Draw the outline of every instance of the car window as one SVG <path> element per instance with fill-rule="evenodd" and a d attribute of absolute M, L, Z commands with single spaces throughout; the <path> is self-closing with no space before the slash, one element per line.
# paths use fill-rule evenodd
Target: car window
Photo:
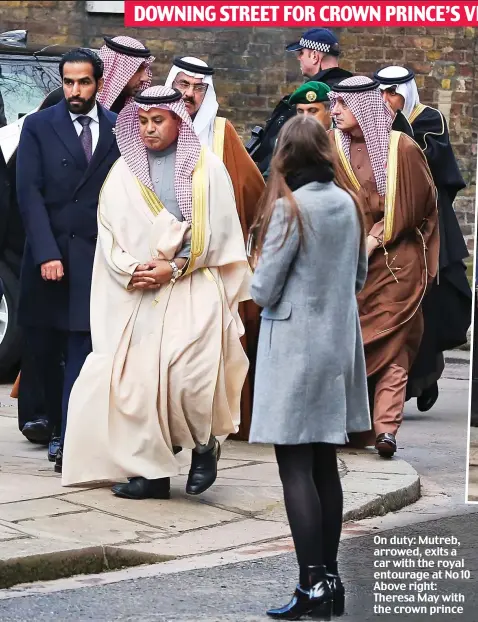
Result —
<path fill-rule="evenodd" d="M 0 102 L 0 126 L 11 123 L 39 106 L 47 94 L 62 84 L 58 71 L 58 60 L 44 61 L 37 61 L 34 57 L 10 56 L 0 56 L 0 92 L 3 102 L 3 116 L 2 112 L 2 102 Z"/>

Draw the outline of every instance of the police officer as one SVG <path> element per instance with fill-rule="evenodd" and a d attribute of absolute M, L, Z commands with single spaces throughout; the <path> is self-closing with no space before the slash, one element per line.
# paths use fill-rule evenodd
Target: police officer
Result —
<path fill-rule="evenodd" d="M 346 78 L 351 77 L 352 73 L 340 68 L 339 63 L 340 48 L 338 39 L 330 30 L 323 28 L 314 28 L 305 32 L 298 42 L 288 45 L 285 50 L 295 53 L 299 62 L 302 74 L 307 81 L 321 82 L 331 86 Z M 264 129 L 258 127 L 253 129 L 253 136 L 247 146 L 249 153 L 257 164 L 263 176 L 268 169 L 279 130 L 289 118 L 296 114 L 296 109 L 289 104 L 289 94 L 278 103 Z"/>

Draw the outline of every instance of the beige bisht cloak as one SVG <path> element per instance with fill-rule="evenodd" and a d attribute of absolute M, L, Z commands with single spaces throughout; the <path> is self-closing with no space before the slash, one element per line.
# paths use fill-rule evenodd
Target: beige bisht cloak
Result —
<path fill-rule="evenodd" d="M 173 452 L 173 446 L 192 449 L 196 443 L 207 443 L 210 435 L 221 436 L 237 432 L 240 418 L 240 397 L 249 364 L 239 340 L 244 331 L 238 312 L 239 302 L 249 299 L 250 272 L 230 178 L 220 160 L 204 147 L 193 175 L 193 208 L 192 225 L 179 221 L 164 208 L 154 193 L 133 176 L 122 157 L 114 166 L 100 195 L 98 219 L 99 233 L 92 280 L 91 324 L 93 348 L 72 390 L 64 450 L 62 484 L 67 485 L 136 476 L 154 479 L 178 474 L 181 466 Z M 181 247 L 186 236 L 191 236 L 191 256 L 186 274 L 173 285 L 165 284 L 158 290 L 132 290 L 128 284 L 137 265 L 156 257 L 172 259 Z"/>

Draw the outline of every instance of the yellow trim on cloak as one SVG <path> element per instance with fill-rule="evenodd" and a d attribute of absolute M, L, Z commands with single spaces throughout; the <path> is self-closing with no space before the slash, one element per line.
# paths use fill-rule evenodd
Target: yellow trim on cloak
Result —
<path fill-rule="evenodd" d="M 358 192 L 361 188 L 360 184 L 344 151 L 339 132 L 335 131 L 334 136 L 337 150 L 339 155 L 340 161 L 345 171 L 356 191 Z"/>
<path fill-rule="evenodd" d="M 426 139 L 428 135 L 437 136 L 442 136 L 445 131 L 445 125 L 444 116 L 442 112 L 437 109 L 422 104 L 418 104 L 412 112 L 409 119 L 410 126 L 426 108 L 429 108 L 436 111 L 440 116 L 442 124 L 441 132 L 427 132 L 423 135 L 423 139 L 425 146 L 421 151 L 426 151 L 428 145 Z"/>
<path fill-rule="evenodd" d="M 224 156 L 225 128 L 226 128 L 226 118 L 222 117 L 216 117 L 214 124 L 213 137 L 213 151 L 216 156 L 218 156 L 223 162 Z"/>
<path fill-rule="evenodd" d="M 392 238 L 393 232 L 396 193 L 397 189 L 398 165 L 398 147 L 401 135 L 401 132 L 396 131 L 392 131 L 390 137 L 389 150 L 387 166 L 387 179 L 384 206 L 384 236 L 383 243 L 385 244 Z"/>
<path fill-rule="evenodd" d="M 424 104 L 418 103 L 412 111 L 408 119 L 410 126 L 424 110 L 426 107 Z"/>
<path fill-rule="evenodd" d="M 144 200 L 155 217 L 164 209 L 165 209 L 164 205 L 153 191 L 144 184 L 137 178 L 135 178 Z"/>
<path fill-rule="evenodd" d="M 189 274 L 193 270 L 196 259 L 202 255 L 204 251 L 205 241 L 206 216 L 207 204 L 207 194 L 208 188 L 207 167 L 205 155 L 205 148 L 202 148 L 199 159 L 192 176 L 192 199 L 193 203 L 192 210 L 192 227 L 191 250 L 187 269 L 185 274 Z"/>

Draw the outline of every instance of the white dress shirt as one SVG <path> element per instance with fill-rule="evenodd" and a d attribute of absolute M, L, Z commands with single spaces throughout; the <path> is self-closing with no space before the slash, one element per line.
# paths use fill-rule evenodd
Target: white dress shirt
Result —
<path fill-rule="evenodd" d="M 96 148 L 99 138 L 99 125 L 98 110 L 96 102 L 94 106 L 86 115 L 80 114 L 76 114 L 69 112 L 71 118 L 75 129 L 79 137 L 83 128 L 83 126 L 76 120 L 81 116 L 86 116 L 91 117 L 92 121 L 91 121 L 89 126 L 91 130 L 92 138 L 92 155 Z"/>

